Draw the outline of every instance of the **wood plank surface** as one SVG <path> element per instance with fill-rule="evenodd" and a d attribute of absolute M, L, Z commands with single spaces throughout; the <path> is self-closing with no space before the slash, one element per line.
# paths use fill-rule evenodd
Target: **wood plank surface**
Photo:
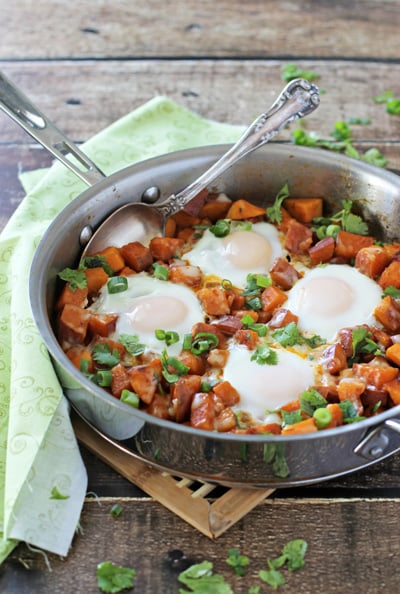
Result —
<path fill-rule="evenodd" d="M 128 498 L 86 499 L 80 523 L 81 533 L 77 534 L 67 560 L 49 554 L 50 572 L 42 555 L 30 551 L 21 543 L 0 570 L 2 594 L 27 594 L 48 592 L 54 594 L 95 594 L 99 592 L 96 582 L 96 567 L 98 563 L 107 560 L 136 569 L 137 574 L 135 592 L 142 594 L 177 594 L 179 590 L 178 574 L 189 565 L 206 560 L 214 562 L 214 572 L 224 574 L 236 594 L 247 594 L 248 586 L 261 585 L 261 594 L 273 591 L 258 579 L 258 571 L 266 568 L 266 559 L 278 556 L 284 544 L 294 538 L 304 538 L 308 543 L 305 568 L 287 575 L 287 583 L 281 592 L 301 593 L 348 594 L 353 591 L 364 594 L 396 594 L 400 583 L 398 525 L 400 500 L 332 500 L 320 501 L 306 499 L 266 500 L 216 541 L 211 541 L 158 504 L 150 500 Z M 251 558 L 247 577 L 236 577 L 225 561 L 229 548 L 236 548 Z M 118 502 L 124 509 L 118 519 L 111 516 L 111 506 Z"/>
<path fill-rule="evenodd" d="M 95 56 L 139 59 L 159 57 L 185 57 L 189 55 L 197 58 L 234 56 L 263 58 L 273 56 L 331 57 L 398 59 L 398 29 L 400 18 L 400 6 L 397 0 L 311 0 L 276 2 L 272 0 L 219 0 L 217 11 L 213 0 L 174 0 L 173 4 L 156 0 L 117 0 L 110 3 L 105 0 L 80 0 L 78 10 L 76 2 L 67 3 L 60 0 L 35 0 L 33 24 L 33 6 L 30 0 L 15 0 L 2 3 L 2 26 L 1 57 L 20 60 L 22 56 L 31 59 L 87 58 Z"/>

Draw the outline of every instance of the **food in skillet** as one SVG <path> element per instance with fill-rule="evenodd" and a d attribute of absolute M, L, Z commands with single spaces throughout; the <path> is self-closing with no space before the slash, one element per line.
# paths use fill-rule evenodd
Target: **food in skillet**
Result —
<path fill-rule="evenodd" d="M 181 212 L 168 221 L 165 237 L 153 238 L 147 247 L 135 241 L 119 248 L 110 246 L 97 255 L 86 258 L 81 269 L 62 271 L 59 276 L 66 282 L 56 304 L 58 338 L 67 356 L 80 371 L 121 401 L 156 416 L 204 430 L 243 433 L 269 433 L 290 435 L 327 429 L 371 416 L 400 403 L 400 244 L 382 244 L 369 235 L 366 223 L 352 211 L 352 202 L 346 199 L 337 213 L 324 217 L 322 198 L 291 198 L 286 185 L 267 210 L 244 200 L 231 201 L 225 194 L 209 195 L 198 217 Z"/>

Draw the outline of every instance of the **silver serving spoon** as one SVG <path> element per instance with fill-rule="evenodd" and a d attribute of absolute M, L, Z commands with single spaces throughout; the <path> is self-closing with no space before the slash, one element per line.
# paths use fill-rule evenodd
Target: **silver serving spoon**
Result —
<path fill-rule="evenodd" d="M 91 230 L 85 235 L 86 228 L 81 235 L 81 240 L 85 245 L 82 256 L 95 253 L 110 245 L 121 245 L 133 241 L 140 241 L 146 244 L 153 237 L 162 235 L 166 220 L 171 216 L 182 209 L 215 179 L 240 159 L 271 140 L 280 130 L 293 121 L 306 116 L 317 108 L 320 101 L 318 88 L 304 79 L 297 79 L 290 82 L 282 91 L 268 111 L 260 115 L 245 132 L 236 144 L 205 172 L 197 179 L 181 191 L 151 205 L 137 202 L 129 203 L 112 212 L 91 236 Z M 99 168 L 44 115 L 31 102 L 4 74 L 0 73 L 0 108 L 54 156 L 86 183 L 92 185 L 105 177 Z M 142 198 L 150 203 L 152 199 L 151 190 Z M 67 155 L 72 155 L 77 162 L 70 160 Z"/>

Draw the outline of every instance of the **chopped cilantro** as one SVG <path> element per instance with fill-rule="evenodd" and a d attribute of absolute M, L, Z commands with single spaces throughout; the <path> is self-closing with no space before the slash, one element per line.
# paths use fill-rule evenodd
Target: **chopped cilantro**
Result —
<path fill-rule="evenodd" d="M 265 344 L 263 345 L 259 345 L 255 350 L 251 356 L 250 360 L 255 362 L 260 365 L 265 365 L 263 364 L 272 365 L 276 365 L 278 361 L 278 357 L 276 352 L 267 345 Z"/>
<path fill-rule="evenodd" d="M 328 404 L 326 400 L 316 389 L 311 388 L 311 389 L 302 393 L 300 397 L 300 407 L 303 412 L 310 416 L 312 416 L 315 410 L 319 408 L 324 407 Z"/>
<path fill-rule="evenodd" d="M 302 539 L 295 539 L 288 542 L 283 548 L 279 557 L 271 560 L 267 559 L 268 570 L 262 570 L 259 572 L 259 576 L 262 580 L 270 585 L 273 589 L 277 590 L 279 586 L 284 585 L 286 581 L 280 569 L 286 565 L 287 569 L 291 572 L 295 571 L 304 567 L 305 561 L 305 556 L 308 546 L 306 541 Z"/>
<path fill-rule="evenodd" d="M 297 344 L 307 344 L 311 348 L 315 348 L 321 345 L 326 341 L 316 334 L 311 337 L 306 337 L 301 334 L 296 323 L 295 322 L 291 322 L 285 326 L 277 329 L 272 333 L 272 337 L 284 347 L 289 346 L 293 346 Z"/>
<path fill-rule="evenodd" d="M 299 422 L 303 420 L 303 418 L 302 413 L 300 409 L 293 411 L 286 411 L 282 409 L 281 408 L 280 413 L 282 417 L 284 425 L 291 425 Z"/>
<path fill-rule="evenodd" d="M 276 196 L 274 202 L 272 206 L 266 208 L 266 213 L 271 222 L 280 224 L 282 222 L 282 218 L 281 207 L 284 200 L 289 197 L 289 188 L 287 182 L 279 191 Z"/>
<path fill-rule="evenodd" d="M 330 217 L 317 217 L 313 219 L 313 229 L 317 234 L 320 227 L 325 227 L 324 234 L 327 235 L 328 227 L 333 224 L 340 225 L 340 228 L 348 232 L 363 235 L 368 235 L 368 227 L 361 217 L 351 212 L 353 205 L 353 201 L 349 199 L 344 199 L 342 202 L 342 209 L 337 212 Z M 319 238 L 322 239 L 320 231 Z"/>
<path fill-rule="evenodd" d="M 321 76 L 313 71 L 299 68 L 296 64 L 290 63 L 282 66 L 281 73 L 281 77 L 283 81 L 289 82 L 297 78 L 301 78 L 305 79 L 310 82 L 314 81 Z"/>
<path fill-rule="evenodd" d="M 134 585 L 134 578 L 136 575 L 136 571 L 130 568 L 117 565 L 109 561 L 101 562 L 97 567 L 97 581 L 99 589 L 103 592 L 111 594 L 120 592 L 125 589 L 131 589 Z"/>
<path fill-rule="evenodd" d="M 362 157 L 362 160 L 376 166 L 384 168 L 388 163 L 388 161 L 378 149 L 374 148 L 370 148 L 370 149 L 366 151 Z"/>
<path fill-rule="evenodd" d="M 213 573 L 213 564 L 207 560 L 191 566 L 179 574 L 178 580 L 186 586 L 189 590 L 179 588 L 179 594 L 186 594 L 189 592 L 193 592 L 197 594 L 233 594 L 233 590 L 222 575 Z"/>
<path fill-rule="evenodd" d="M 393 115 L 400 115 L 400 99 L 394 98 L 393 99 L 389 99 L 386 104 L 386 110 L 388 114 Z"/>
<path fill-rule="evenodd" d="M 358 326 L 353 328 L 351 333 L 352 335 L 352 357 L 350 363 L 356 362 L 358 355 L 367 354 L 381 355 L 382 354 L 381 350 L 376 342 L 371 339 L 372 334 L 366 327 L 362 326 Z"/>
<path fill-rule="evenodd" d="M 87 279 L 85 274 L 83 270 L 76 270 L 70 268 L 66 268 L 58 273 L 58 277 L 68 283 L 71 290 L 74 291 L 79 288 L 79 289 L 87 288 Z"/>
<path fill-rule="evenodd" d="M 56 486 L 52 488 L 51 492 L 50 499 L 62 500 L 69 499 L 69 495 L 64 495 L 61 493 L 60 492 Z"/>
<path fill-rule="evenodd" d="M 354 406 L 350 400 L 344 400 L 339 403 L 340 408 L 342 409 L 343 417 L 343 423 L 347 424 L 348 423 L 353 422 L 360 419 Z"/>
<path fill-rule="evenodd" d="M 351 125 L 367 125 L 371 124 L 371 119 L 369 118 L 363 118 L 355 117 L 351 117 L 350 119 L 349 117 L 348 124 Z"/>
<path fill-rule="evenodd" d="M 189 367 L 184 364 L 175 357 L 169 356 L 166 350 L 164 349 L 161 356 L 162 370 L 162 374 L 168 383 L 174 383 L 179 380 L 180 375 L 184 375 L 189 371 Z M 175 371 L 171 372 L 171 367 Z"/>
<path fill-rule="evenodd" d="M 123 345 L 130 355 L 137 356 L 144 353 L 146 346 L 145 344 L 139 342 L 139 338 L 138 335 L 131 335 L 123 333 L 119 335 L 118 341 Z"/>
<path fill-rule="evenodd" d="M 395 299 L 399 299 L 400 297 L 400 289 L 397 288 L 392 285 L 390 285 L 386 287 L 383 292 L 384 296 L 390 296 L 394 298 Z"/>
<path fill-rule="evenodd" d="M 286 583 L 286 581 L 282 573 L 278 570 L 271 566 L 270 562 L 268 561 L 269 570 L 259 570 L 259 576 L 262 581 L 266 583 L 270 586 L 275 590 Z"/>
<path fill-rule="evenodd" d="M 93 353 L 93 358 L 96 362 L 105 367 L 111 368 L 118 364 L 120 360 L 120 356 L 118 350 L 115 348 L 111 349 L 109 344 L 105 342 L 106 343 L 98 343 L 94 345 L 92 355 Z"/>
<path fill-rule="evenodd" d="M 100 267 L 110 276 L 114 275 L 114 270 L 110 267 L 105 256 L 100 254 L 98 255 L 90 256 L 86 256 L 80 266 L 80 268 L 93 268 Z"/>
<path fill-rule="evenodd" d="M 246 574 L 246 569 L 250 562 L 249 557 L 240 554 L 240 550 L 234 548 L 228 550 L 228 556 L 225 562 L 232 567 L 236 575 L 243 576 Z"/>
<path fill-rule="evenodd" d="M 380 95 L 373 97 L 373 101 L 376 103 L 385 103 L 389 100 L 393 98 L 394 94 L 393 91 L 385 91 Z"/>

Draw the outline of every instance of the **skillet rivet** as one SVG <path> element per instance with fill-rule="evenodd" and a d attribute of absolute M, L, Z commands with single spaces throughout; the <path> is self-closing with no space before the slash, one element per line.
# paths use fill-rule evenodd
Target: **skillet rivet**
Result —
<path fill-rule="evenodd" d="M 81 246 L 83 247 L 87 245 L 93 234 L 93 230 L 91 226 L 87 225 L 82 228 L 82 229 L 79 236 L 79 241 Z"/>
<path fill-rule="evenodd" d="M 371 448 L 369 452 L 371 456 L 376 457 L 377 457 L 383 454 L 383 448 L 380 446 L 375 446 Z"/>
<path fill-rule="evenodd" d="M 159 199 L 160 195 L 160 190 L 157 186 L 153 186 L 148 188 L 143 192 L 141 199 L 145 204 L 152 204 L 156 202 Z"/>

